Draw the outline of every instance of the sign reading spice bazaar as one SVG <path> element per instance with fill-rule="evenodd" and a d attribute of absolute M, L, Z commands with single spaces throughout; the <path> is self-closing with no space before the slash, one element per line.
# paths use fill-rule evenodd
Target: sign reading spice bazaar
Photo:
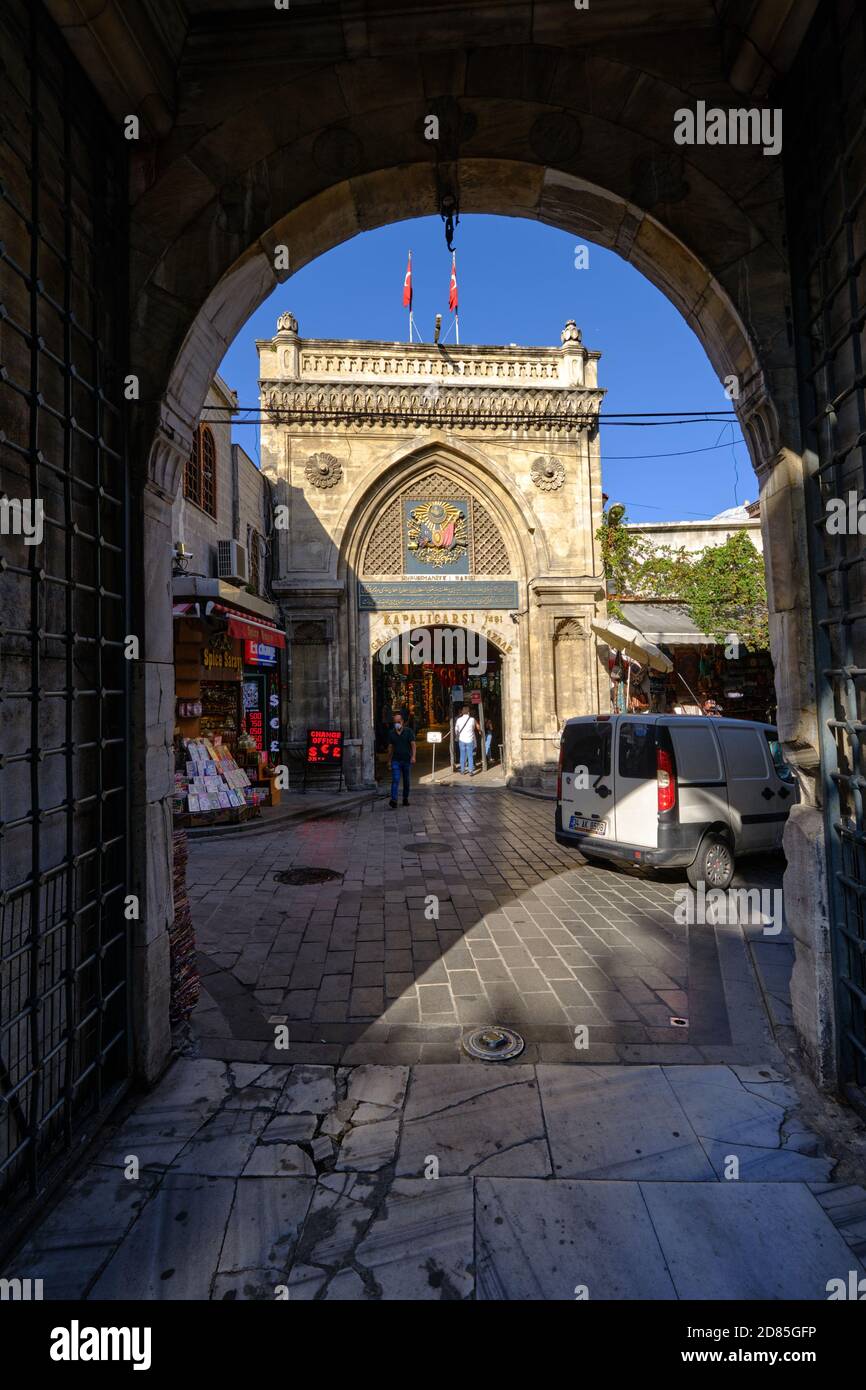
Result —
<path fill-rule="evenodd" d="M 206 647 L 202 648 L 202 665 L 206 672 L 232 672 L 239 676 L 242 670 L 243 660 L 238 644 L 225 633 L 214 636 Z"/>

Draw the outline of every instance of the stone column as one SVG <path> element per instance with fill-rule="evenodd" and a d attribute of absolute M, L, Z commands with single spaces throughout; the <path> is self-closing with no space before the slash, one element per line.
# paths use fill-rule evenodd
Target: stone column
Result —
<path fill-rule="evenodd" d="M 796 770 L 802 802 L 791 809 L 783 838 L 787 864 L 783 882 L 784 915 L 795 940 L 795 963 L 792 978 L 792 1003 L 794 1024 L 817 1083 L 830 1088 L 835 1084 L 835 1009 L 825 837 L 821 808 L 821 787 L 807 528 L 803 457 L 780 444 L 778 421 L 772 402 L 759 385 L 739 407 L 760 483 L 762 533 L 766 573 L 771 646 L 778 705 L 777 724 L 787 759 Z"/>
<path fill-rule="evenodd" d="M 135 1074 L 147 1085 L 156 1079 L 167 1061 L 170 1047 L 169 1005 L 170 981 L 168 930 L 173 920 L 172 803 L 174 780 L 173 743 L 175 702 L 172 603 L 172 504 L 192 442 L 193 426 L 164 405 L 149 456 L 148 473 L 141 494 L 141 530 L 135 537 L 134 573 L 139 579 L 133 586 L 133 631 L 139 641 L 139 659 L 134 662 L 132 687 L 131 890 L 139 899 L 139 919 L 132 923 L 131 999 Z"/>

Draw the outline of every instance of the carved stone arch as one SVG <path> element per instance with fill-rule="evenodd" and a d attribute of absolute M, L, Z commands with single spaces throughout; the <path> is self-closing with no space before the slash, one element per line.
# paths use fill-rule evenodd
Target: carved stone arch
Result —
<path fill-rule="evenodd" d="M 405 492 L 415 496 L 418 483 L 436 472 L 453 495 L 470 492 L 494 525 L 507 555 L 511 557 L 510 576 L 523 581 L 536 574 L 549 572 L 553 560 L 543 529 L 529 499 L 518 490 L 495 461 L 476 445 L 462 438 L 459 442 L 437 432 L 421 446 L 396 448 L 374 485 L 361 484 L 348 500 L 332 532 L 331 565 L 336 579 L 350 574 L 370 576 L 373 572 L 366 565 L 366 550 L 377 522 Z M 397 546 L 400 537 L 392 530 L 391 536 Z M 390 524 L 399 515 L 395 507 Z M 395 571 L 378 572 L 384 577 Z"/>

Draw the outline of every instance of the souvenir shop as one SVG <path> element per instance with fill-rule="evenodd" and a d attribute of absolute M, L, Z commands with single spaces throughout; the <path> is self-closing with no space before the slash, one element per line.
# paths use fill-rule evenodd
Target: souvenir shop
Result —
<path fill-rule="evenodd" d="M 622 624 L 608 619 L 605 624 L 594 625 L 600 641 L 605 628 L 612 711 L 648 713 L 669 712 L 688 714 L 700 713 L 773 723 L 777 714 L 773 666 L 768 650 L 750 650 L 735 641 L 726 645 L 716 643 L 696 628 L 682 606 L 622 601 L 620 606 L 626 622 Z"/>
<path fill-rule="evenodd" d="M 174 639 L 176 699 L 175 740 L 175 810 L 191 826 L 246 819 L 280 797 L 274 785 L 274 770 L 280 759 L 282 704 L 282 661 L 286 635 L 273 625 L 224 604 L 175 603 Z"/>

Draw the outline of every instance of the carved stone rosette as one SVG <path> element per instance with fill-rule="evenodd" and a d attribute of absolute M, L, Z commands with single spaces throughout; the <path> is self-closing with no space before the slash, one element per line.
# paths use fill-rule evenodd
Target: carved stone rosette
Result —
<path fill-rule="evenodd" d="M 311 455 L 305 469 L 305 475 L 307 479 L 313 486 L 323 489 L 334 487 L 339 483 L 342 477 L 342 464 L 337 458 L 327 453 L 322 452 Z"/>
<path fill-rule="evenodd" d="M 539 456 L 534 462 L 531 469 L 531 475 L 534 482 L 541 491 L 554 491 L 562 487 L 565 479 L 565 467 L 558 458 L 551 456 Z"/>

